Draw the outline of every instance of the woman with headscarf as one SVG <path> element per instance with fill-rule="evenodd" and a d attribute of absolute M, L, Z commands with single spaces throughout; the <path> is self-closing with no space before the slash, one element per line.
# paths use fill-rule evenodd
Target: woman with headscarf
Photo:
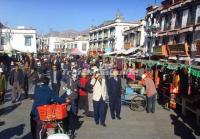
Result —
<path fill-rule="evenodd" d="M 84 114 L 87 115 L 88 115 L 88 97 L 86 89 L 86 85 L 89 79 L 88 77 L 88 73 L 86 69 L 83 69 L 81 73 L 81 76 L 79 80 L 79 85 L 80 83 L 79 90 L 79 97 L 78 106 L 79 108 L 84 110 Z"/>

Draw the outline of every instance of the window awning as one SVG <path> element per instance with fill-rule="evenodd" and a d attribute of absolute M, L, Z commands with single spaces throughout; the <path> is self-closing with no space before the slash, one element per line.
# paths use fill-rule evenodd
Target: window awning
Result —
<path fill-rule="evenodd" d="M 192 32 L 193 31 L 193 27 L 186 27 L 188 28 L 181 29 L 179 32 L 179 33 Z"/>
<path fill-rule="evenodd" d="M 123 52 L 122 53 L 122 54 L 127 55 L 137 51 L 138 50 L 140 50 L 140 47 L 133 47 Z"/>
<path fill-rule="evenodd" d="M 178 30 L 174 30 L 167 32 L 167 35 L 174 35 L 178 34 Z"/>

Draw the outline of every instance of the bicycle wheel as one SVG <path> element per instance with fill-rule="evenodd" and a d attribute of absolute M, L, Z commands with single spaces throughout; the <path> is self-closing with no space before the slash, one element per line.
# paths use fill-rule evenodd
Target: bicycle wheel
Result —
<path fill-rule="evenodd" d="M 130 105 L 130 109 L 134 111 L 144 111 L 146 108 L 146 98 L 143 96 L 136 96 L 132 98 L 131 101 Z"/>

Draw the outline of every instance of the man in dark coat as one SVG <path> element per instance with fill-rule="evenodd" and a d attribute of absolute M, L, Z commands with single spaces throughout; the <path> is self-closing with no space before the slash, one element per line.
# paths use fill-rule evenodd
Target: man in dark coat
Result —
<path fill-rule="evenodd" d="M 18 64 L 15 64 L 15 69 L 12 70 L 11 73 L 9 81 L 11 86 L 13 86 L 12 100 L 13 104 L 15 101 L 19 101 L 19 100 L 21 96 L 22 90 L 24 83 L 24 74 L 22 69 L 20 69 Z"/>
<path fill-rule="evenodd" d="M 121 109 L 121 88 L 122 90 L 121 83 L 121 79 L 118 75 L 118 71 L 116 70 L 117 69 L 113 70 L 113 77 L 110 78 L 109 81 L 108 89 L 109 101 L 110 110 L 111 114 L 111 118 L 114 119 L 116 118 L 120 120 L 121 119 L 120 115 Z"/>
<path fill-rule="evenodd" d="M 51 78 L 51 81 L 53 92 L 57 93 L 55 94 L 59 96 L 59 94 L 61 83 L 62 75 L 62 71 L 58 69 L 57 68 L 54 64 L 53 67 L 53 69 L 50 74 Z"/>
<path fill-rule="evenodd" d="M 39 118 L 39 114 L 37 108 L 39 106 L 51 104 L 52 102 L 63 103 L 67 101 L 67 99 L 61 98 L 56 95 L 55 94 L 50 88 L 48 84 L 49 84 L 49 78 L 45 77 L 42 77 L 41 80 L 41 82 L 36 85 L 34 93 L 34 102 L 32 106 L 31 115 L 30 113 L 31 119 L 31 131 L 33 139 L 41 139 L 40 136 L 41 133 L 41 137 L 44 138 L 45 134 L 45 130 L 43 130 L 40 134 L 40 130 L 41 130 L 43 125 L 41 120 Z"/>

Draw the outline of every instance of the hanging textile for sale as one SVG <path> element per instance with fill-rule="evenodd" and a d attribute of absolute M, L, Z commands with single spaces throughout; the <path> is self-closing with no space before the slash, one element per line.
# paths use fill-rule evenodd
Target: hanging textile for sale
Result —
<path fill-rule="evenodd" d="M 120 72 L 123 68 L 123 59 L 117 59 L 117 70 L 120 70 Z"/>
<path fill-rule="evenodd" d="M 155 84 L 157 89 L 160 83 L 160 79 L 158 75 L 158 70 L 156 65 L 155 76 Z"/>
<path fill-rule="evenodd" d="M 173 88 L 172 89 L 172 93 L 176 94 L 176 96 L 179 92 L 179 87 L 180 77 L 178 73 L 177 75 L 176 71 L 173 75 L 172 84 Z"/>

